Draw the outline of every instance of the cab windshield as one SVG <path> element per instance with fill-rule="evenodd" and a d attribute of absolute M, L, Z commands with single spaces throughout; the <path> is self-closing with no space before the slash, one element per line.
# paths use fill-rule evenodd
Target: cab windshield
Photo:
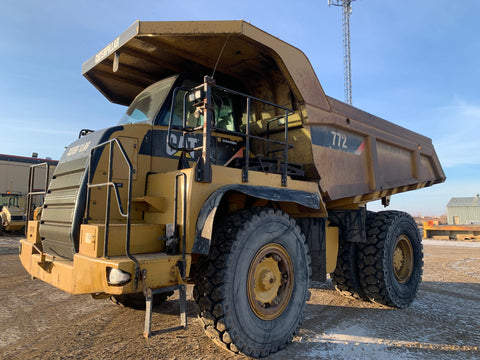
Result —
<path fill-rule="evenodd" d="M 186 126 L 195 128 L 203 125 L 204 119 L 203 115 L 192 102 L 185 102 L 185 114 L 184 111 L 184 98 L 187 92 L 185 89 L 192 89 L 201 84 L 191 79 L 183 79 L 173 101 L 172 107 L 168 107 L 166 111 L 160 116 L 158 123 L 160 125 L 168 126 L 171 116 L 172 118 L 172 125 L 178 127 L 183 126 L 183 118 L 185 115 Z M 234 131 L 234 115 L 233 96 L 215 88 L 213 90 L 214 116 L 214 122 L 216 127 L 227 130 Z M 173 108 L 173 115 L 170 113 Z"/>
<path fill-rule="evenodd" d="M 151 123 L 157 114 L 169 93 L 177 77 L 176 75 L 158 82 L 148 87 L 139 94 L 134 100 L 120 120 L 118 125 L 122 125 L 142 122 L 147 123 Z"/>
<path fill-rule="evenodd" d="M 203 115 L 193 103 L 186 101 L 184 110 L 184 99 L 187 92 L 201 84 L 187 77 L 178 82 L 179 74 L 165 79 L 151 85 L 144 90 L 136 97 L 120 120 L 118 125 L 123 125 L 137 123 L 146 123 L 157 125 L 168 126 L 171 118 L 173 127 L 182 127 L 185 115 L 186 126 L 191 127 L 203 126 Z M 213 88 L 214 118 L 215 126 L 222 129 L 233 131 L 235 130 L 234 121 L 234 96 L 219 90 Z M 172 104 L 173 88 L 178 85 L 178 89 L 175 95 Z"/>

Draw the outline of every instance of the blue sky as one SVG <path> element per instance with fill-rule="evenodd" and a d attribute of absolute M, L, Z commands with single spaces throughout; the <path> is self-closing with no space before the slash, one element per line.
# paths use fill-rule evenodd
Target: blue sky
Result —
<path fill-rule="evenodd" d="M 327 1 L 210 1 L 206 2 L 180 1 L 115 1 L 1 0 L 0 9 L 0 153 L 27 156 L 36 151 L 40 157 L 60 158 L 65 146 L 75 140 L 81 128 L 101 129 L 115 124 L 126 109 L 108 102 L 81 74 L 81 64 L 98 52 L 136 20 L 232 20 L 243 19 L 301 49 L 310 60 L 327 95 L 343 100 L 343 59 L 341 9 L 327 6 Z M 381 0 L 356 0 L 351 17 L 353 105 L 364 110 L 432 138 L 448 179 L 445 184 L 392 197 L 391 207 L 408 211 L 414 215 L 439 215 L 446 212 L 445 206 L 451 197 L 470 196 L 480 192 L 480 65 L 480 28 L 478 19 L 480 1 L 414 0 L 393 1 Z M 377 211 L 381 208 L 377 203 L 369 207 Z"/>

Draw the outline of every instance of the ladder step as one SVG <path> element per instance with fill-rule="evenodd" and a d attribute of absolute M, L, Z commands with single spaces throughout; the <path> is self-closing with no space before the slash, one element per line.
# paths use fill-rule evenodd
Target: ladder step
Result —
<path fill-rule="evenodd" d="M 185 330 L 188 328 L 186 308 L 187 308 L 186 297 L 186 284 L 179 285 L 165 288 L 155 289 L 153 290 L 147 287 L 146 294 L 146 303 L 145 324 L 143 333 L 144 337 L 148 339 L 152 336 L 151 327 L 152 314 L 153 306 L 153 296 L 156 294 L 178 290 L 179 290 L 180 308 L 180 325 Z"/>
<path fill-rule="evenodd" d="M 141 197 L 133 198 L 132 201 L 135 207 L 139 208 L 143 211 L 152 212 L 163 212 L 165 209 L 164 201 L 164 197 L 143 196 Z"/>

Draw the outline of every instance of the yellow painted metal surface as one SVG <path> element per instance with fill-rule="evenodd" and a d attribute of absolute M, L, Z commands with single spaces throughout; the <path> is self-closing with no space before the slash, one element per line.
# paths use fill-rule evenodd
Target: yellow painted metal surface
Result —
<path fill-rule="evenodd" d="M 289 254 L 282 245 L 271 243 L 262 248 L 257 252 L 250 265 L 247 277 L 247 294 L 250 307 L 258 318 L 264 320 L 272 320 L 280 316 L 290 302 L 295 279 L 292 261 Z"/>
<path fill-rule="evenodd" d="M 4 226 L 5 231 L 14 231 L 21 230 L 25 225 L 25 221 L 21 220 L 12 220 L 12 216 L 18 218 L 18 217 L 23 218 L 24 212 L 19 207 L 15 206 L 4 206 L 0 212 L 0 221 Z"/>
<path fill-rule="evenodd" d="M 431 238 L 447 240 L 451 239 L 458 240 L 476 240 L 480 239 L 480 225 L 447 225 L 435 224 L 433 221 L 423 222 L 423 238 Z"/>
<path fill-rule="evenodd" d="M 82 73 L 90 81 L 110 100 L 127 106 L 138 93 L 153 82 L 182 71 L 193 73 L 198 69 L 202 76 L 205 68 L 213 68 L 217 64 L 217 71 L 242 80 L 247 87 L 257 92 L 263 87 L 270 88 L 272 83 L 278 89 L 277 96 L 288 98 L 290 89 L 301 101 L 325 109 L 330 109 L 324 92 L 309 61 L 303 52 L 289 44 L 244 21 L 176 21 L 170 22 L 150 21 L 137 21 L 102 50 L 83 64 Z M 148 61 L 147 57 L 134 56 L 144 51 L 147 46 L 149 57 L 161 52 L 161 58 L 154 62 Z M 117 72 L 112 66 L 115 52 L 121 50 Z M 253 95 L 261 98 L 260 93 L 249 92 Z M 175 64 L 174 70 L 166 64 Z M 257 74 L 269 74 L 262 78 Z M 221 52 L 221 61 L 216 63 Z M 147 74 L 145 68 L 152 69 Z M 257 76 L 251 76 L 253 70 Z M 266 98 L 271 101 L 275 99 Z"/>
<path fill-rule="evenodd" d="M 165 205 L 165 198 L 163 197 L 141 196 L 143 197 L 133 198 L 132 201 L 135 205 L 136 207 L 140 208 L 144 211 L 153 212 L 160 212 L 164 211 Z"/>
<path fill-rule="evenodd" d="M 132 177 L 132 197 L 136 198 L 144 195 L 146 175 L 151 169 L 151 157 L 139 154 L 140 142 L 153 127 L 147 124 L 137 124 L 134 126 L 125 126 L 123 130 L 113 133 L 112 138 L 118 138 L 128 157 L 132 165 L 133 172 Z M 113 147 L 112 181 L 123 185 L 118 189 L 124 213 L 126 211 L 128 183 L 128 169 L 126 161 L 117 147 Z M 91 189 L 91 197 L 93 200 L 90 205 L 90 218 L 92 222 L 101 222 L 105 217 L 106 195 L 107 187 L 95 187 Z M 108 162 L 109 152 L 107 147 L 103 152 L 96 169 L 92 183 L 97 184 L 106 183 L 108 176 Z M 111 207 L 110 219 L 113 221 L 119 221 L 124 219 L 119 215 L 118 204 L 112 191 L 110 203 Z M 132 209 L 132 220 L 140 220 L 142 216 L 142 210 L 133 206 Z"/>
<path fill-rule="evenodd" d="M 30 220 L 28 223 L 27 230 L 27 234 L 26 241 L 27 241 L 33 244 L 41 244 L 41 240 L 39 232 L 39 228 L 40 220 Z"/>
<path fill-rule="evenodd" d="M 326 273 L 330 273 L 334 271 L 336 266 L 338 252 L 339 242 L 339 228 L 331 226 L 327 226 L 326 229 Z"/>
<path fill-rule="evenodd" d="M 138 283 L 139 288 L 135 289 L 133 280 L 134 268 L 134 263 L 125 256 L 107 258 L 95 258 L 80 254 L 76 254 L 73 261 L 47 256 L 38 252 L 32 243 L 21 239 L 21 248 L 20 259 L 24 268 L 34 277 L 72 294 L 104 293 L 113 294 L 133 293 L 142 290 L 142 282 Z M 177 264 L 181 259 L 181 255 L 168 255 L 161 253 L 137 255 L 141 270 L 146 270 L 146 285 L 150 288 L 157 288 L 171 286 L 183 283 L 180 274 Z M 132 274 L 132 280 L 124 286 L 110 286 L 107 282 L 107 267 L 122 269 Z M 187 272 L 190 270 L 191 257 L 187 254 L 186 261 Z"/>
<path fill-rule="evenodd" d="M 74 255 L 73 260 L 69 260 L 49 255 L 42 252 L 42 246 L 38 231 L 39 221 L 29 221 L 28 226 L 27 238 L 20 241 L 20 260 L 26 271 L 34 277 L 72 294 L 99 293 L 116 294 L 133 293 L 142 290 L 142 282 L 138 280 L 138 288 L 134 288 L 134 280 L 135 266 L 133 261 L 126 256 L 111 256 L 107 258 L 102 257 L 103 253 L 103 225 L 82 225 L 81 236 L 80 252 Z M 146 271 L 146 285 L 151 288 L 166 287 L 183 283 L 177 264 L 182 259 L 181 255 L 168 255 L 162 252 L 163 246 L 154 245 L 159 243 L 157 233 L 163 231 L 164 226 L 139 224 L 138 228 L 134 226 L 132 233 L 139 241 L 132 247 L 132 251 L 142 252 L 149 249 L 156 252 L 149 254 L 135 254 L 141 269 Z M 107 271 L 108 267 L 121 269 L 131 274 L 131 281 L 123 286 L 110 286 L 107 282 Z M 117 238 L 123 235 L 124 226 L 112 225 L 110 234 L 112 245 L 109 249 L 112 254 L 117 252 L 123 255 L 125 251 L 119 245 L 125 243 Z M 191 255 L 186 255 L 186 269 L 188 274 L 191 264 Z"/>
<path fill-rule="evenodd" d="M 22 264 L 25 269 L 32 277 L 37 278 L 69 293 L 75 293 L 74 291 L 73 262 L 68 260 L 56 259 L 54 264 L 52 256 L 44 257 L 34 248 L 33 244 L 24 240 L 19 241 L 21 245 L 20 259 Z M 85 276 L 89 276 L 89 274 L 84 274 Z"/>
<path fill-rule="evenodd" d="M 147 193 L 148 196 L 165 198 L 163 211 L 145 213 L 145 222 L 162 224 L 173 223 L 174 215 L 174 195 L 173 190 L 175 186 L 175 178 L 177 174 L 181 172 L 186 174 L 187 198 L 187 211 L 186 215 L 187 223 L 187 244 L 186 249 L 188 253 L 192 248 L 195 235 L 195 228 L 198 215 L 207 198 L 216 190 L 224 186 L 232 184 L 238 184 L 282 188 L 281 183 L 281 175 L 256 172 L 249 172 L 249 183 L 242 182 L 242 178 L 241 169 L 230 168 L 219 166 L 212 166 L 212 183 L 206 183 L 195 182 L 195 168 L 163 173 L 149 175 Z M 288 189 L 298 190 L 318 194 L 318 185 L 314 182 L 310 182 L 293 180 L 288 178 Z M 183 204 L 183 193 L 184 185 L 183 178 L 179 177 L 178 204 Z M 183 217 L 182 208 L 180 205 L 177 215 L 177 220 L 180 226 L 180 234 L 183 228 Z M 290 213 L 300 215 L 300 210 L 290 203 L 287 207 Z M 321 209 L 316 212 L 318 217 L 324 215 Z"/>
<path fill-rule="evenodd" d="M 165 235 L 165 225 L 159 224 L 142 224 L 132 224 L 130 236 L 130 253 L 135 254 L 161 252 L 165 250 L 164 241 L 160 238 Z M 102 257 L 104 249 L 105 229 L 104 224 L 95 225 L 89 224 L 82 224 L 80 231 L 80 238 L 79 253 L 94 257 Z M 126 241 L 126 224 L 110 224 L 108 236 L 108 256 L 117 256 L 126 255 L 126 251 L 125 247 Z"/>
<path fill-rule="evenodd" d="M 23 221 L 12 221 L 7 225 L 5 226 L 5 230 L 8 231 L 16 231 L 20 230 L 25 227 L 25 222 Z"/>

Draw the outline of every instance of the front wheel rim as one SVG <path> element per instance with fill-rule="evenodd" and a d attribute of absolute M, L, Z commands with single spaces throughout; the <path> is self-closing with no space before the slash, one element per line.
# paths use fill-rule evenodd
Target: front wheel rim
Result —
<path fill-rule="evenodd" d="M 393 251 L 393 270 L 395 277 L 399 283 L 404 284 L 409 280 L 413 272 L 414 264 L 413 248 L 410 240 L 406 235 L 402 235 L 397 238 Z"/>
<path fill-rule="evenodd" d="M 253 312 L 262 320 L 273 320 L 282 314 L 289 302 L 293 291 L 294 273 L 292 261 L 288 253 L 284 247 L 276 243 L 272 243 L 264 246 L 257 252 L 250 264 L 247 281 L 247 285 L 248 301 Z"/>

